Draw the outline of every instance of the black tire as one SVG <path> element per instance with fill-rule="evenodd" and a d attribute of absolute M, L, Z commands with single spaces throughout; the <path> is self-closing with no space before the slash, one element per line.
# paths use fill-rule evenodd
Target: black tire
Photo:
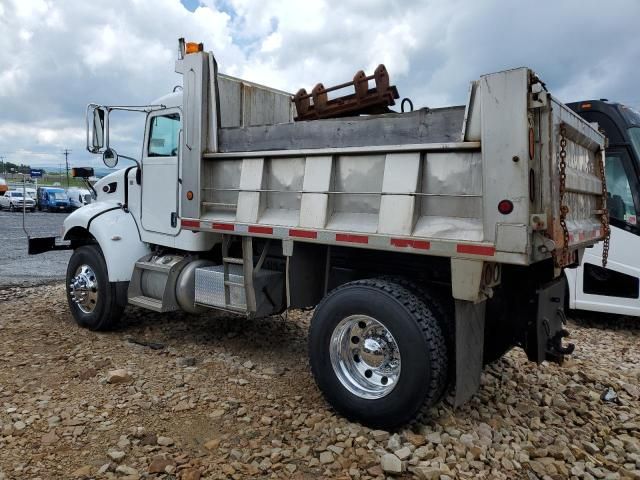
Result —
<path fill-rule="evenodd" d="M 9 207 L 9 211 L 12 212 L 16 211 L 15 210 L 15 208 L 13 204 L 13 203 L 10 203 Z"/>
<path fill-rule="evenodd" d="M 95 331 L 112 329 L 120 318 L 124 309 L 124 302 L 120 301 L 116 283 L 109 282 L 106 264 L 99 246 L 95 245 L 85 245 L 76 249 L 72 255 L 67 268 L 66 279 L 66 287 L 68 304 L 75 321 L 82 327 Z M 77 270 L 81 265 L 88 265 L 95 274 L 97 281 L 97 300 L 95 306 L 91 312 L 85 312 L 72 300 L 71 281 Z"/>
<path fill-rule="evenodd" d="M 447 358 L 451 359 L 448 364 L 447 380 L 438 398 L 441 400 L 446 394 L 451 382 L 455 379 L 455 362 L 453 361 L 455 354 L 455 309 L 452 297 L 450 295 L 450 286 L 447 292 L 444 287 L 428 287 L 401 276 L 386 275 L 378 278 L 383 280 L 398 284 L 420 298 L 437 319 L 445 341 L 447 353 Z"/>
<path fill-rule="evenodd" d="M 445 339 L 435 312 L 430 309 L 420 297 L 402 286 L 387 280 L 377 279 L 368 279 L 351 282 L 338 287 L 323 299 L 316 309 L 311 322 L 309 337 L 309 355 L 312 372 L 316 382 L 326 398 L 337 410 L 348 418 L 359 421 L 374 428 L 392 428 L 405 424 L 430 408 L 438 401 L 447 383 L 448 359 Z M 368 399 L 354 394 L 343 385 L 335 372 L 331 362 L 330 345 L 332 334 L 340 322 L 350 315 L 368 315 L 384 325 L 396 341 L 401 358 L 401 370 L 395 387 L 382 398 Z"/>

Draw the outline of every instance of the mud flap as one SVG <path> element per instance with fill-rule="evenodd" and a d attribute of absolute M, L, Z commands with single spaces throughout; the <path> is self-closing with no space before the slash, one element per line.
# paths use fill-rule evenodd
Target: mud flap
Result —
<path fill-rule="evenodd" d="M 485 312 L 486 302 L 475 303 L 471 301 L 460 300 L 456 299 L 455 304 L 455 390 L 454 407 L 458 407 L 470 399 L 479 390 L 481 374 L 483 366 L 483 355 L 485 320 Z"/>
<path fill-rule="evenodd" d="M 565 284 L 564 278 L 560 278 L 538 289 L 536 293 L 535 310 L 535 319 L 530 323 L 527 334 L 526 349 L 529 360 L 541 363 L 545 360 L 561 363 L 566 355 L 571 354 L 575 348 L 573 344 L 562 345 L 562 339 L 569 335 L 565 329 L 566 319 L 564 312 Z"/>

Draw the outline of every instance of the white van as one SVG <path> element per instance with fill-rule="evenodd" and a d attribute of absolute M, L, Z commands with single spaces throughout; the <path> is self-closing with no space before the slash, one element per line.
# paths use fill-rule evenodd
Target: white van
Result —
<path fill-rule="evenodd" d="M 67 195 L 69 199 L 71 207 L 74 210 L 83 206 L 87 204 L 91 203 L 92 199 L 91 192 L 86 189 L 76 187 L 72 187 L 67 190 Z"/>

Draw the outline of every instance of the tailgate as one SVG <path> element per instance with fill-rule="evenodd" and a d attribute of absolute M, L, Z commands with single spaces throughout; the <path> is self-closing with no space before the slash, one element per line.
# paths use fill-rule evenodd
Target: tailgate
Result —
<path fill-rule="evenodd" d="M 550 209 L 548 217 L 552 219 L 548 231 L 556 246 L 555 254 L 558 266 L 565 266 L 575 262 L 574 250 L 593 245 L 606 237 L 608 228 L 608 218 L 606 210 L 606 187 L 603 183 L 605 138 L 597 129 L 551 96 L 549 113 L 550 139 L 550 171 L 556 174 L 551 176 L 551 202 L 547 204 Z"/>

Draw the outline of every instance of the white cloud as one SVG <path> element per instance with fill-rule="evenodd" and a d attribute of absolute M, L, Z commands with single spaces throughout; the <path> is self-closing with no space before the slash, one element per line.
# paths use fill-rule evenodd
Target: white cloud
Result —
<path fill-rule="evenodd" d="M 25 1 L 21 0 L 10 0 L 15 10 L 15 13 L 18 18 L 23 18 L 28 19 L 32 18 L 37 15 L 42 15 L 46 13 L 49 8 L 49 4 L 43 0 L 29 0 Z"/>
<path fill-rule="evenodd" d="M 19 67 L 10 67 L 7 69 L 0 72 L 0 98 L 12 96 L 18 94 L 19 90 L 21 84 L 25 83 L 27 77 L 27 73 Z"/>
<path fill-rule="evenodd" d="M 25 29 L 21 29 L 19 32 L 19 36 L 21 40 L 23 40 L 27 42 L 30 40 L 33 35 L 34 34 L 30 31 Z"/>
<path fill-rule="evenodd" d="M 270 34 L 266 37 L 262 43 L 260 51 L 263 53 L 267 53 L 272 52 L 279 49 L 282 45 L 282 35 L 277 31 Z"/>
<path fill-rule="evenodd" d="M 523 65 L 533 66 L 556 95 L 567 101 L 588 97 L 606 97 L 640 106 L 636 67 L 640 61 L 640 46 L 636 37 L 640 3 L 623 0 L 611 0 L 605 10 L 597 0 L 542 0 L 537 2 L 437 0 L 316 0 L 307 3 L 294 0 L 205 0 L 193 11 L 189 11 L 177 0 L 3 0 L 0 9 L 0 154 L 11 160 L 35 158 L 57 164 L 60 148 L 72 148 L 71 161 L 84 162 L 92 158 L 84 149 L 84 110 L 90 101 L 114 104 L 145 104 L 166 93 L 182 79 L 173 72 L 178 37 L 200 42 L 215 52 L 221 71 L 293 92 L 302 87 L 311 88 L 318 82 L 330 85 L 348 80 L 361 68 L 370 74 L 379 63 L 384 63 L 402 96 L 410 96 L 417 107 L 464 103 L 468 82 L 483 73 Z M 140 153 L 141 115 L 119 117 L 111 136 L 120 153 L 136 156 Z"/>

